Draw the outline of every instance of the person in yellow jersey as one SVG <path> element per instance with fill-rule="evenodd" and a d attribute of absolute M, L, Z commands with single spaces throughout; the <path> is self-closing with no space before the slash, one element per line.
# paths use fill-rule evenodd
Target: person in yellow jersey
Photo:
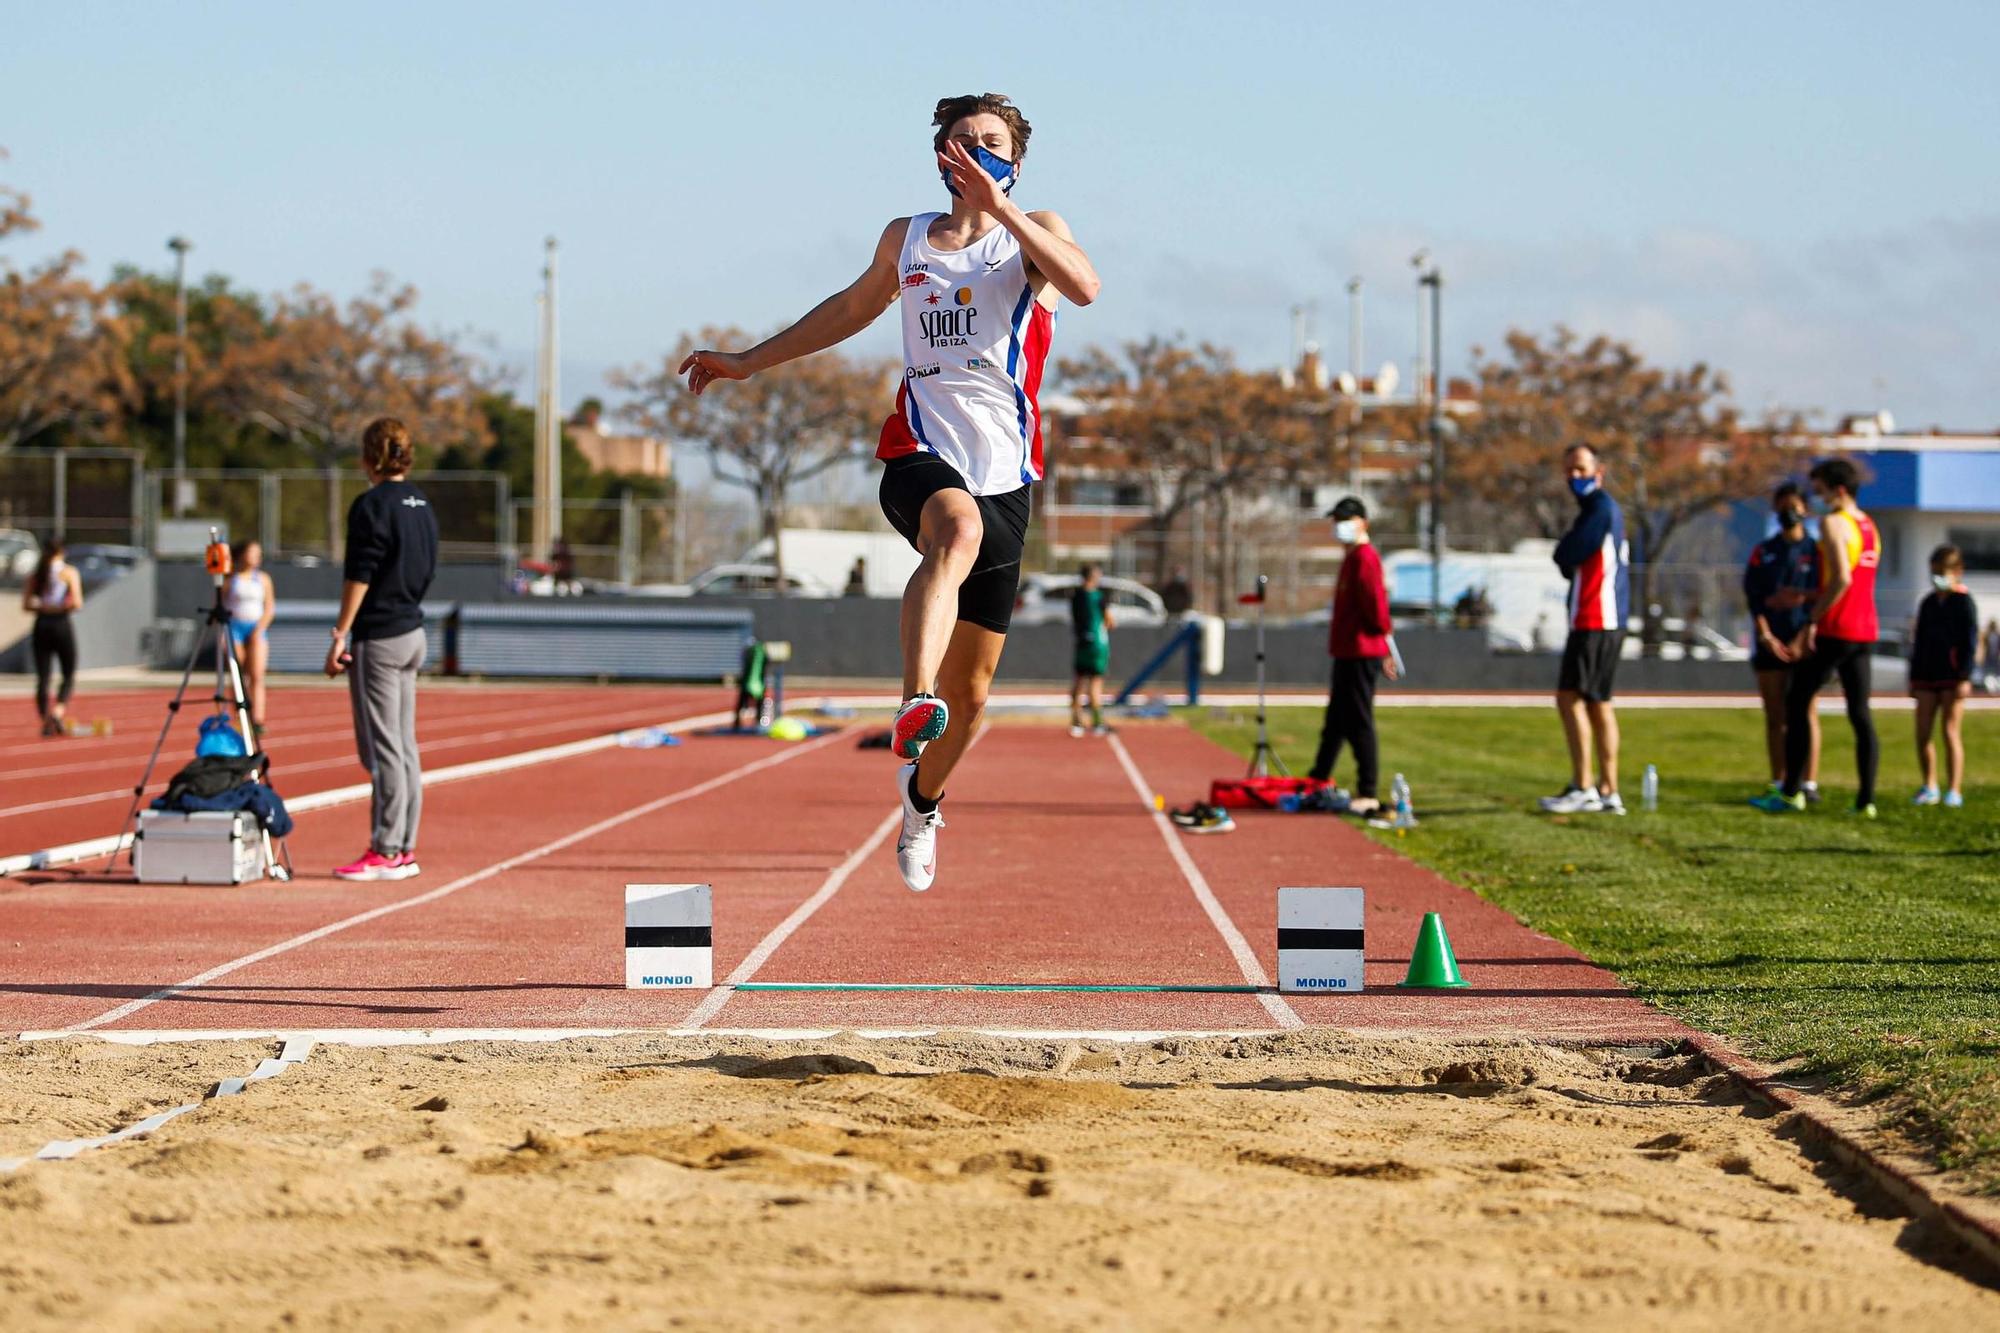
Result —
<path fill-rule="evenodd" d="M 1874 591 L 1881 550 L 1877 525 L 1856 503 L 1859 480 L 1854 464 L 1843 458 L 1819 461 L 1808 473 L 1814 508 L 1821 512 L 1820 585 L 1806 622 L 1790 647 L 1794 664 L 1787 690 L 1786 769 L 1781 788 L 1752 799 L 1752 804 L 1772 814 L 1805 810 L 1807 803 L 1802 788 L 1810 745 L 1809 721 L 1819 691 L 1833 675 L 1838 674 L 1855 740 L 1859 784 L 1852 812 L 1864 818 L 1875 818 L 1874 790 L 1879 762 L 1879 746 L 1870 708 L 1871 654 L 1879 633 Z"/>

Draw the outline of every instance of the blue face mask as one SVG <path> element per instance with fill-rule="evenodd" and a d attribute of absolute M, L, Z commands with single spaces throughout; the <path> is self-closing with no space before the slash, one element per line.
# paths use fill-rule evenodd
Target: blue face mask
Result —
<path fill-rule="evenodd" d="M 1824 497 L 1816 493 L 1808 499 L 1809 511 L 1816 515 L 1826 515 L 1830 510 L 1830 505 Z"/>
<path fill-rule="evenodd" d="M 1006 159 L 994 154 L 981 145 L 974 145 L 971 150 L 974 159 L 1000 186 L 1003 194 L 1010 194 L 1015 181 L 1015 165 Z M 950 172 L 941 169 L 940 174 L 953 197 L 959 197 L 959 193 L 951 184 Z"/>
<path fill-rule="evenodd" d="M 1569 478 L 1569 487 L 1578 499 L 1585 498 L 1597 490 L 1600 482 L 1594 477 L 1584 477 L 1582 478 Z"/>

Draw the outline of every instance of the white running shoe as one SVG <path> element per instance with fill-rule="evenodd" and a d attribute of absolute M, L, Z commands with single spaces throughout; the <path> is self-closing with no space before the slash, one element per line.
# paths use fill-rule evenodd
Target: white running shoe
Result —
<path fill-rule="evenodd" d="M 1920 787 L 1912 799 L 1912 804 L 1916 806 L 1929 806 L 1939 804 L 1941 799 L 1939 790 L 1933 786 L 1926 785 Z"/>
<path fill-rule="evenodd" d="M 1086 733 L 1084 728 L 1080 725 L 1071 725 L 1068 730 L 1068 733 L 1071 738 L 1083 738 Z"/>
<path fill-rule="evenodd" d="M 945 825 L 939 809 L 928 814 L 920 813 L 912 803 L 909 790 L 918 766 L 912 763 L 901 767 L 896 772 L 897 789 L 903 817 L 902 829 L 897 842 L 898 868 L 907 887 L 914 892 L 924 892 L 933 885 L 936 867 L 936 831 Z"/>
<path fill-rule="evenodd" d="M 1627 810 L 1619 794 L 1615 793 L 1601 793 L 1598 799 L 1597 812 L 1621 816 L 1626 814 Z"/>
<path fill-rule="evenodd" d="M 1540 798 L 1540 808 L 1545 812 L 1559 814 L 1600 812 L 1603 803 L 1597 791 L 1570 786 L 1556 796 Z"/>
<path fill-rule="evenodd" d="M 894 754 L 909 761 L 918 758 L 928 743 L 942 736 L 948 724 L 949 710 L 944 701 L 929 693 L 920 693 L 903 702 L 895 716 L 892 730 Z"/>

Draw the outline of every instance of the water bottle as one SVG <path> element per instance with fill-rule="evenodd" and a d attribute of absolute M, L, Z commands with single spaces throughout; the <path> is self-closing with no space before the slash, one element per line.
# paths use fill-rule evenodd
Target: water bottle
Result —
<path fill-rule="evenodd" d="M 1413 814 L 1410 787 L 1403 774 L 1397 773 L 1393 777 L 1391 791 L 1391 801 L 1394 812 L 1393 826 L 1399 828 L 1413 827 L 1417 822 Z"/>
<path fill-rule="evenodd" d="M 1642 789 L 1642 809 L 1649 812 L 1656 811 L 1658 807 L 1659 785 L 1657 767 L 1650 763 L 1645 766 Z"/>

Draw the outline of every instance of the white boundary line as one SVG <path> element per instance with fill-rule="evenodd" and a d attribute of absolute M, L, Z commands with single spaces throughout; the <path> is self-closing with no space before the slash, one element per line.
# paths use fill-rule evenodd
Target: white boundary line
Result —
<path fill-rule="evenodd" d="M 476 1041 L 538 1044 L 590 1038 L 638 1037 L 672 1039 L 729 1037 L 781 1041 L 820 1041 L 842 1034 L 875 1041 L 927 1037 L 949 1032 L 1028 1040 L 1099 1040 L 1115 1042 L 1147 1042 L 1170 1039 L 1229 1038 L 1276 1035 L 1279 1029 L 1018 1029 L 949 1027 L 889 1028 L 471 1028 L 412 1029 L 383 1028 L 286 1030 L 118 1029 L 103 1031 L 40 1030 L 20 1033 L 20 1041 L 37 1041 L 75 1037 L 131 1046 L 277 1039 L 362 1048 L 420 1046 Z"/>
<path fill-rule="evenodd" d="M 0 1158 L 0 1174 L 8 1173 L 32 1161 L 68 1160 L 85 1152 L 153 1132 L 179 1116 L 195 1111 L 208 1101 L 242 1092 L 249 1084 L 279 1076 L 307 1059 L 316 1043 L 311 1038 L 286 1037 L 281 1052 L 277 1057 L 263 1059 L 250 1074 L 228 1078 L 219 1082 L 214 1092 L 201 1101 L 174 1106 L 105 1135 L 86 1139 L 52 1140 L 30 1158 Z"/>
<path fill-rule="evenodd" d="M 594 737 L 441 768 L 422 773 L 423 787 L 484 776 L 534 764 L 549 762 L 616 747 L 620 733 L 637 728 L 628 727 Z M 122 833 L 0 858 L 0 878 L 23 871 L 44 869 L 123 850 L 129 841 Z M 298 814 L 368 799 L 372 787 L 367 783 L 311 792 L 286 802 L 288 812 Z M 660 725 L 669 732 L 729 722 L 734 714 L 719 711 L 670 721 Z"/>
<path fill-rule="evenodd" d="M 1174 827 L 1162 812 L 1152 807 L 1151 789 L 1120 738 L 1114 733 L 1109 738 L 1111 747 L 1191 890 L 1235 959 L 1245 983 L 1270 988 L 1271 981 L 1256 954 L 1227 913 L 1181 843 Z M 1266 990 L 1255 997 L 1281 1028 L 1300 1029 L 1307 1024 L 1279 995 Z"/>
<path fill-rule="evenodd" d="M 815 893 L 803 902 L 755 946 L 721 984 L 711 990 L 689 1015 L 685 1025 L 690 1029 L 700 1029 L 722 1009 L 735 994 L 735 986 L 751 979 L 780 947 L 841 889 L 851 876 L 882 843 L 902 819 L 900 801 L 898 807 L 876 826 L 868 838 L 833 870 Z M 973 737 L 961 755 L 969 754 L 987 734 L 988 728 L 982 727 Z"/>
<path fill-rule="evenodd" d="M 358 913 L 213 967 L 186 980 L 162 988 L 59 1031 L 56 1035 L 71 1036 L 120 1020 L 159 1001 L 202 986 L 248 966 L 365 923 L 442 898 L 651 813 L 707 793 L 749 775 L 783 763 L 842 738 L 844 731 L 831 731 L 820 737 L 729 771 L 721 775 L 643 803 L 526 852 L 499 861 L 425 893 Z"/>

